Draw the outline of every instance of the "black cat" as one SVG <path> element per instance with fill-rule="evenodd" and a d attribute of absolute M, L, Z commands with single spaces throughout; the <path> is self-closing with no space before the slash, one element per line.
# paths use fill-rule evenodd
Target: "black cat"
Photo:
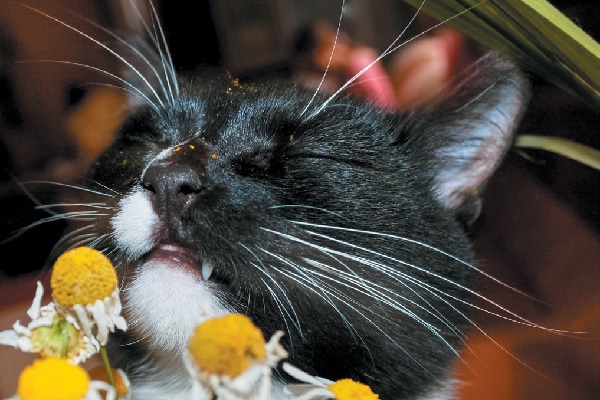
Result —
<path fill-rule="evenodd" d="M 343 97 L 311 99 L 312 94 L 282 83 L 243 86 L 229 79 L 179 81 L 169 77 L 160 93 L 146 93 L 146 103 L 125 122 L 115 143 L 97 160 L 92 171 L 93 189 L 105 188 L 91 203 L 105 203 L 109 210 L 94 219 L 94 245 L 111 257 L 120 273 L 129 331 L 113 337 L 111 351 L 118 365 L 130 375 L 135 399 L 186 399 L 189 389 L 181 356 L 208 300 L 215 314 L 233 311 L 248 314 L 267 336 L 284 329 L 283 345 L 290 353 L 289 362 L 310 373 L 330 379 L 351 378 L 369 385 L 383 399 L 453 399 L 451 368 L 471 324 L 467 314 L 472 277 L 477 273 L 464 227 L 478 215 L 479 193 L 509 147 L 527 98 L 527 79 L 510 63 L 492 54 L 480 59 L 456 91 L 431 109 L 397 115 L 384 113 L 366 104 Z"/>

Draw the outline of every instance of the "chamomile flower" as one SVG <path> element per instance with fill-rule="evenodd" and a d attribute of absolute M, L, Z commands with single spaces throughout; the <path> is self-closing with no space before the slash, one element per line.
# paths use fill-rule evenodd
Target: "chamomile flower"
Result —
<path fill-rule="evenodd" d="M 17 394 L 7 400 L 112 400 L 116 399 L 114 388 L 105 382 L 91 380 L 87 372 L 80 366 L 72 364 L 63 358 L 47 358 L 36 360 L 22 371 L 18 383 Z"/>
<path fill-rule="evenodd" d="M 379 396 L 373 392 L 369 386 L 350 379 L 342 379 L 334 382 L 326 379 L 314 377 L 295 367 L 288 363 L 284 363 L 283 366 L 284 371 L 296 379 L 305 384 L 291 384 L 286 387 L 288 391 L 297 396 L 294 400 L 328 400 L 332 399 L 337 400 L 379 400 Z"/>
<path fill-rule="evenodd" d="M 278 331 L 267 343 L 259 328 L 255 326 L 249 318 L 241 314 L 228 314 L 221 317 L 208 320 L 197 327 L 189 343 L 189 350 L 184 356 L 184 361 L 192 376 L 195 386 L 199 383 L 219 399 L 248 399 L 258 390 L 257 396 L 252 398 L 264 399 L 268 398 L 270 392 L 271 376 L 271 369 L 276 366 L 279 361 L 287 357 L 287 353 L 279 343 L 283 333 Z M 195 393 L 202 393 L 201 389 L 196 388 Z"/>
<path fill-rule="evenodd" d="M 0 332 L 0 344 L 10 345 L 25 352 L 37 352 L 43 357 L 59 357 L 66 358 L 75 363 L 80 363 L 99 351 L 98 342 L 92 337 L 88 337 L 82 333 L 76 320 L 68 316 L 63 316 L 58 313 L 53 302 L 45 306 L 41 306 L 44 289 L 42 284 L 38 282 L 35 296 L 31 306 L 27 312 L 32 321 L 26 326 L 21 325 L 18 320 L 13 326 L 13 330 Z"/>
<path fill-rule="evenodd" d="M 109 333 L 116 329 L 127 330 L 126 320 L 120 315 L 122 308 L 119 296 L 117 276 L 112 263 L 100 252 L 94 249 L 86 247 L 78 247 L 62 254 L 56 261 L 53 267 L 50 283 L 57 312 L 74 319 L 82 328 L 86 336 L 95 338 L 102 347 L 107 343 Z"/>

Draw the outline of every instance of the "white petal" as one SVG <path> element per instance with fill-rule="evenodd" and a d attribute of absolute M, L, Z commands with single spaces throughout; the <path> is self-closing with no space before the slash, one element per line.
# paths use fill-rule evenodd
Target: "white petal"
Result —
<path fill-rule="evenodd" d="M 19 320 L 18 320 L 13 324 L 13 328 L 16 333 L 21 335 L 25 335 L 29 336 L 31 333 L 30 329 L 21 325 Z"/>
<path fill-rule="evenodd" d="M 97 333 L 96 337 L 101 345 L 105 345 L 107 343 L 109 330 L 114 330 L 114 326 L 111 320 L 108 318 L 104 304 L 101 300 L 97 300 L 92 304 L 86 306 L 87 311 L 91 313 L 93 321 L 96 323 L 97 329 Z"/>
<path fill-rule="evenodd" d="M 115 327 L 123 331 L 126 331 L 127 329 L 127 323 L 124 317 L 123 317 L 119 315 L 113 317 L 113 320 Z"/>
<path fill-rule="evenodd" d="M 11 330 L 8 330 L 0 332 L 0 344 L 5 345 L 16 347 L 19 337 L 17 333 L 15 331 Z"/>
<path fill-rule="evenodd" d="M 51 302 L 46 305 L 41 307 L 39 311 L 39 316 L 53 316 L 57 314 L 56 308 L 54 302 Z"/>
<path fill-rule="evenodd" d="M 287 385 L 285 389 L 295 396 L 293 400 L 326 400 L 334 398 L 335 396 L 332 392 L 325 387 L 321 387 L 310 385 L 305 385 L 299 384 L 297 385 Z"/>
<path fill-rule="evenodd" d="M 36 328 L 43 326 L 50 326 L 53 324 L 54 320 L 54 316 L 46 316 L 42 317 L 39 317 L 35 319 L 30 322 L 27 328 L 30 331 Z"/>
<path fill-rule="evenodd" d="M 285 372 L 295 379 L 312 385 L 324 387 L 325 385 L 324 383 L 313 376 L 286 362 L 287 363 L 283 363 L 282 367 Z"/>
<path fill-rule="evenodd" d="M 39 316 L 40 309 L 42 298 L 44 293 L 44 289 L 43 286 L 39 280 L 37 283 L 37 287 L 33 302 L 29 309 L 27 311 L 28 316 L 33 320 L 37 317 Z"/>
<path fill-rule="evenodd" d="M 92 329 L 93 323 L 88 317 L 86 310 L 82 305 L 77 304 L 71 307 L 75 313 L 78 320 L 86 336 L 93 337 Z"/>
<path fill-rule="evenodd" d="M 82 400 L 103 400 L 105 399 L 100 393 L 100 391 L 105 391 L 107 400 L 116 400 L 116 391 L 114 387 L 107 383 L 102 381 L 91 381 L 89 386 L 88 391 Z"/>
<path fill-rule="evenodd" d="M 241 374 L 231 381 L 231 388 L 235 391 L 240 392 L 245 394 L 249 393 L 254 389 L 254 385 L 260 380 L 263 375 L 263 366 L 259 364 L 254 364 Z"/>
<path fill-rule="evenodd" d="M 20 336 L 17 341 L 17 348 L 24 352 L 34 352 L 33 345 L 29 337 L 25 336 Z"/>

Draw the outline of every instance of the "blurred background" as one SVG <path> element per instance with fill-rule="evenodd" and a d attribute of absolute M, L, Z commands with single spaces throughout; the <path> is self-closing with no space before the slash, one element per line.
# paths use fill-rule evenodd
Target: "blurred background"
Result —
<path fill-rule="evenodd" d="M 515 149 L 485 192 L 483 214 L 472 232 L 481 269 L 537 299 L 526 298 L 490 281 L 479 281 L 479 292 L 504 307 L 545 327 L 591 333 L 562 335 L 520 325 L 483 313 L 473 316 L 484 334 L 475 330 L 456 369 L 462 399 L 596 399 L 600 390 L 600 172 L 547 152 Z M 145 1 L 41 0 L 0 0 L 0 330 L 8 329 L 30 304 L 37 281 L 52 261 L 47 258 L 66 226 L 62 220 L 37 225 L 18 237 L 15 232 L 51 215 L 35 206 L 60 202 L 71 194 L 65 187 L 34 182 L 47 181 L 69 183 L 81 177 L 96 155 L 112 140 L 131 103 L 127 93 L 114 87 L 117 82 L 108 74 L 127 76 L 130 72 L 109 52 L 56 20 L 63 21 L 127 57 L 128 50 L 104 29 L 136 42 L 146 36 L 142 20 L 151 21 L 151 9 Z M 178 72 L 201 74 L 204 69 L 224 68 L 243 80 L 293 79 L 313 90 L 319 85 L 331 52 L 331 36 L 342 14 L 341 33 L 322 91 L 334 92 L 357 70 L 373 61 L 407 26 L 416 11 L 399 0 L 347 0 L 344 6 L 338 0 L 211 0 L 184 6 L 181 2 L 154 1 Z M 366 76 L 346 91 L 366 98 L 386 109 L 409 109 L 437 96 L 442 87 L 486 49 L 444 26 L 432 29 L 374 65 Z M 532 74 L 534 96 L 520 132 L 568 138 L 600 149 L 600 113 Z M 594 38 L 599 39 L 600 8 L 594 0 L 552 0 L 554 4 Z M 15 351 L 0 346 L 0 398 L 13 394 L 17 373 L 28 361 Z M 423 13 L 409 26 L 400 43 L 438 24 Z M 53 17 L 48 18 L 25 4 Z"/>

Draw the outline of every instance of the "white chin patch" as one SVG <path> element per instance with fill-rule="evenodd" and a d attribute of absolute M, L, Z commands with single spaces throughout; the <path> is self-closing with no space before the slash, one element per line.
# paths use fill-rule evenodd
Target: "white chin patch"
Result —
<path fill-rule="evenodd" d="M 125 253 L 132 259 L 138 258 L 152 249 L 155 244 L 154 234 L 160 222 L 158 217 L 154 211 L 150 200 L 146 191 L 140 188 L 133 191 L 125 196 L 119 203 L 117 212 L 111 220 L 115 242 L 118 248 Z"/>
<path fill-rule="evenodd" d="M 198 324 L 211 317 L 221 315 L 227 312 L 226 308 L 217 300 L 215 295 L 210 288 L 211 284 L 203 281 L 197 274 L 167 263 L 152 261 L 141 266 L 137 274 L 125 290 L 124 295 L 125 304 L 129 326 L 131 331 L 135 332 L 137 337 L 147 344 L 151 352 L 166 352 L 180 354 L 187 348 L 189 338 Z"/>

